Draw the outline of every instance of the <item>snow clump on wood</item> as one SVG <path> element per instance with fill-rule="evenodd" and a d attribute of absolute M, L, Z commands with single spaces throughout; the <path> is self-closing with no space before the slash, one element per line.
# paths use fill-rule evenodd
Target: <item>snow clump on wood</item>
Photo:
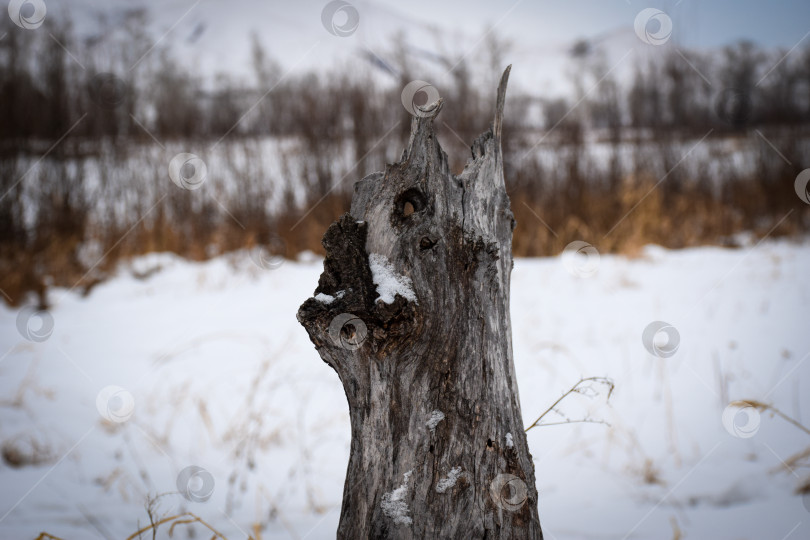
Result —
<path fill-rule="evenodd" d="M 443 412 L 439 410 L 433 410 L 430 417 L 426 423 L 426 426 L 430 429 L 431 433 L 435 433 L 435 429 L 439 422 L 443 420 L 445 416 Z"/>
<path fill-rule="evenodd" d="M 447 478 L 442 479 L 437 483 L 436 488 L 436 492 L 440 493 L 444 493 L 455 485 L 462 471 L 462 467 L 453 467 L 448 474 Z"/>
<path fill-rule="evenodd" d="M 387 304 L 393 304 L 396 294 L 398 294 L 410 301 L 418 303 L 413 288 L 412 280 L 409 277 L 399 274 L 395 271 L 392 264 L 384 255 L 371 253 L 369 256 L 369 264 L 372 275 L 372 280 L 377 287 L 378 299 Z"/>
<path fill-rule="evenodd" d="M 403 482 L 399 487 L 392 491 L 384 494 L 381 503 L 381 507 L 385 515 L 393 520 L 395 524 L 402 525 L 408 525 L 412 524 L 412 518 L 408 516 L 409 510 L 407 503 L 404 500 L 407 494 L 407 483 L 413 471 L 411 470 L 404 474 L 403 478 Z"/>

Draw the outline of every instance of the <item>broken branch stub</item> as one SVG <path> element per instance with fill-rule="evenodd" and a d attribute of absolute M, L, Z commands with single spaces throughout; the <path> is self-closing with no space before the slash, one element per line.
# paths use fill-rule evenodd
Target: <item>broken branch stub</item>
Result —
<path fill-rule="evenodd" d="M 424 114 L 412 119 L 410 139 L 401 160 L 357 182 L 350 212 L 331 225 L 322 239 L 327 255 L 315 296 L 303 303 L 297 315 L 324 361 L 337 371 L 349 403 L 352 441 L 338 533 L 338 538 L 543 538 L 538 518 L 534 468 L 523 429 L 512 352 L 509 306 L 512 233 L 515 223 L 504 184 L 501 136 L 508 67 L 499 84 L 494 122 L 472 145 L 472 156 L 460 176 L 452 175 L 432 124 L 442 107 L 441 100 L 421 109 Z"/>

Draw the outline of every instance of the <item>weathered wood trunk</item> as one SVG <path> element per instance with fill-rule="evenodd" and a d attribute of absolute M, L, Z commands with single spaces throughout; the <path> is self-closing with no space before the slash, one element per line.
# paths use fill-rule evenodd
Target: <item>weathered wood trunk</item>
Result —
<path fill-rule="evenodd" d="M 388 538 L 541 539 L 533 464 L 524 433 L 513 361 L 509 304 L 512 233 L 515 223 L 505 188 L 500 140 L 508 67 L 499 86 L 493 126 L 473 143 L 471 159 L 460 176 L 454 176 L 433 131 L 433 120 L 443 106 L 441 100 L 419 111 L 412 121 L 410 140 L 400 162 L 387 166 L 385 172 L 372 174 L 357 183 L 351 209 L 328 229 L 322 241 L 327 254 L 315 296 L 303 303 L 297 315 L 323 359 L 339 374 L 349 403 L 351 423 L 351 451 L 337 536 L 342 539 Z"/>

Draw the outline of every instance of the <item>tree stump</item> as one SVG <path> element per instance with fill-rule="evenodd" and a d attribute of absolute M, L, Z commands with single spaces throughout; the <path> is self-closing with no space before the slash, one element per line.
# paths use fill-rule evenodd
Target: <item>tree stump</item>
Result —
<path fill-rule="evenodd" d="M 542 539 L 533 464 L 524 433 L 512 352 L 509 300 L 514 220 L 504 183 L 501 138 L 504 101 L 510 66 L 500 79 L 493 125 L 472 143 L 472 157 L 459 177 L 450 173 L 447 157 L 434 134 L 433 121 L 442 108 L 442 99 L 418 110 L 412 121 L 409 143 L 400 161 L 357 181 L 350 211 L 329 227 L 323 239 L 327 259 L 314 296 L 303 303 L 297 315 L 323 360 L 338 373 L 348 399 L 351 422 L 351 447 L 337 538 L 354 540 L 367 538 Z"/>

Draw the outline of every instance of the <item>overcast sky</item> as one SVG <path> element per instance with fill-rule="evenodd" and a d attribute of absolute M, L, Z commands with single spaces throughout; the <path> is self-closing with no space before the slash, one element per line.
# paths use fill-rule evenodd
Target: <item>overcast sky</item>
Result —
<path fill-rule="evenodd" d="M 673 38 L 685 46 L 714 47 L 744 38 L 753 40 L 765 46 L 784 46 L 790 48 L 810 31 L 810 0 L 683 0 L 657 1 L 635 0 L 522 0 L 518 1 L 478 0 L 459 1 L 415 0 L 400 2 L 393 0 L 378 0 L 370 3 L 384 5 L 420 19 L 437 21 L 444 25 L 474 28 L 496 23 L 499 31 L 516 39 L 536 41 L 565 42 L 579 36 L 592 36 L 624 26 L 630 28 L 636 14 L 644 8 L 653 7 L 663 10 L 673 19 Z"/>
<path fill-rule="evenodd" d="M 701 50 L 714 49 L 741 39 L 749 39 L 767 48 L 802 49 L 810 43 L 810 0 L 678 0 L 656 1 L 632 0 L 400 0 L 350 0 L 360 18 L 357 30 L 345 38 L 329 35 L 320 18 L 327 0 L 280 1 L 270 0 L 71 0 L 58 4 L 47 0 L 49 17 L 63 17 L 66 8 L 80 32 L 93 33 L 95 12 L 108 13 L 113 19 L 125 9 L 144 5 L 152 14 L 154 39 L 175 47 L 188 64 L 206 73 L 225 72 L 250 77 L 250 37 L 253 32 L 287 70 L 327 69 L 358 58 L 366 50 L 385 58 L 390 55 L 391 37 L 401 33 L 409 44 L 436 53 L 447 53 L 456 58 L 475 59 L 487 42 L 480 39 L 491 29 L 493 34 L 512 43 L 512 48 L 506 60 L 515 64 L 513 76 L 517 84 L 531 85 L 551 93 L 559 91 L 570 63 L 568 52 L 576 39 L 592 39 L 611 64 L 632 50 L 622 68 L 626 70 L 642 55 L 658 54 L 663 49 L 643 43 L 634 32 L 634 20 L 643 9 L 653 7 L 664 11 L 672 21 L 672 33 L 665 46 Z M 444 44 L 438 44 L 436 35 L 443 35 Z"/>

